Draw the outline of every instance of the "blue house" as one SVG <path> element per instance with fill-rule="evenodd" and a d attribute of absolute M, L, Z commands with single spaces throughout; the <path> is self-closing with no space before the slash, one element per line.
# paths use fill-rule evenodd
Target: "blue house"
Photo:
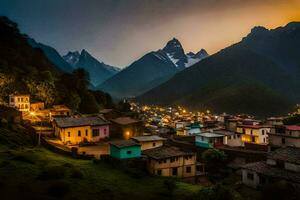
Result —
<path fill-rule="evenodd" d="M 208 132 L 204 133 L 201 133 L 196 135 L 196 139 L 195 144 L 196 142 L 196 146 L 204 148 L 214 148 L 214 147 L 223 145 L 223 139 L 224 135 Z"/>
<path fill-rule="evenodd" d="M 110 156 L 114 158 L 121 159 L 119 160 L 124 159 L 137 158 L 141 156 L 141 145 L 131 140 L 122 140 L 118 141 L 110 142 Z"/>

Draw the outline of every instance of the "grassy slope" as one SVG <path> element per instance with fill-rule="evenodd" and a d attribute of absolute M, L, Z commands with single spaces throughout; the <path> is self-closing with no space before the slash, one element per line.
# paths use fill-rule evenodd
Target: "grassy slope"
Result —
<path fill-rule="evenodd" d="M 114 169 L 103 163 L 95 164 L 91 161 L 85 160 L 79 160 L 59 155 L 42 148 L 23 146 L 22 148 L 14 149 L 0 142 L 0 187 L 1 199 L 54 199 L 56 198 L 50 196 L 48 191 L 51 186 L 62 182 L 69 187 L 69 191 L 64 197 L 64 199 L 168 199 L 167 192 L 163 184 L 163 178 L 148 176 L 138 179 L 132 177 L 120 170 Z M 178 182 L 176 192 L 175 190 L 176 199 L 183 199 L 188 195 L 196 192 L 200 190 L 201 186 L 192 185 Z M 43 171 L 57 165 L 61 169 L 66 171 L 64 178 L 48 180 L 41 180 L 38 178 Z M 80 171 L 83 175 L 83 179 L 71 178 L 71 174 L 73 170 Z M 6 130 L 0 128 L 0 133 L 7 132 Z M 66 163 L 69 163 L 65 168 Z"/>

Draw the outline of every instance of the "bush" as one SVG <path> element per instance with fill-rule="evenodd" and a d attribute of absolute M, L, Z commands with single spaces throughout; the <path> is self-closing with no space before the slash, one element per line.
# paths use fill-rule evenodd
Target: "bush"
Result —
<path fill-rule="evenodd" d="M 163 183 L 164 185 L 164 186 L 167 190 L 170 195 L 173 195 L 174 191 L 176 188 L 176 181 L 173 179 L 166 179 L 166 181 L 165 179 Z"/>
<path fill-rule="evenodd" d="M 13 158 L 13 160 L 15 160 L 31 164 L 35 164 L 36 160 L 36 157 L 33 156 L 32 152 L 17 152 Z"/>
<path fill-rule="evenodd" d="M 64 178 L 66 173 L 66 168 L 63 166 L 51 166 L 53 167 L 49 167 L 43 170 L 41 174 L 39 175 L 39 179 L 42 180 L 60 179 Z"/>
<path fill-rule="evenodd" d="M 71 178 L 78 179 L 82 179 L 84 176 L 82 172 L 78 169 L 73 168 L 71 174 Z"/>
<path fill-rule="evenodd" d="M 70 188 L 69 184 L 63 181 L 58 181 L 56 182 L 55 182 L 49 186 L 48 190 L 48 194 L 51 196 L 58 198 L 62 198 L 63 197 L 69 192 Z"/>

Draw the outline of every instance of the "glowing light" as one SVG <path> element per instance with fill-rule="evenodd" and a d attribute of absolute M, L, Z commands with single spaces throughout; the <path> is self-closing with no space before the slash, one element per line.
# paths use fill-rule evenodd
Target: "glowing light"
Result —
<path fill-rule="evenodd" d="M 28 113 L 32 116 L 35 116 L 35 113 L 33 112 Z"/>

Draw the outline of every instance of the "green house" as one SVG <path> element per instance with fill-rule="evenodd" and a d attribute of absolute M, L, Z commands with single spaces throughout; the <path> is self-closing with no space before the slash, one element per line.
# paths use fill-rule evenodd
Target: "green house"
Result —
<path fill-rule="evenodd" d="M 197 147 L 206 148 L 213 148 L 218 146 L 222 146 L 223 144 L 223 139 L 224 135 L 217 134 L 215 133 L 207 132 L 205 133 L 201 133 L 196 135 L 196 137 L 195 142 Z"/>
<path fill-rule="evenodd" d="M 110 156 L 114 158 L 121 159 L 119 160 L 124 159 L 137 158 L 141 156 L 141 145 L 131 140 L 120 140 L 122 141 L 118 141 L 110 142 Z"/>

